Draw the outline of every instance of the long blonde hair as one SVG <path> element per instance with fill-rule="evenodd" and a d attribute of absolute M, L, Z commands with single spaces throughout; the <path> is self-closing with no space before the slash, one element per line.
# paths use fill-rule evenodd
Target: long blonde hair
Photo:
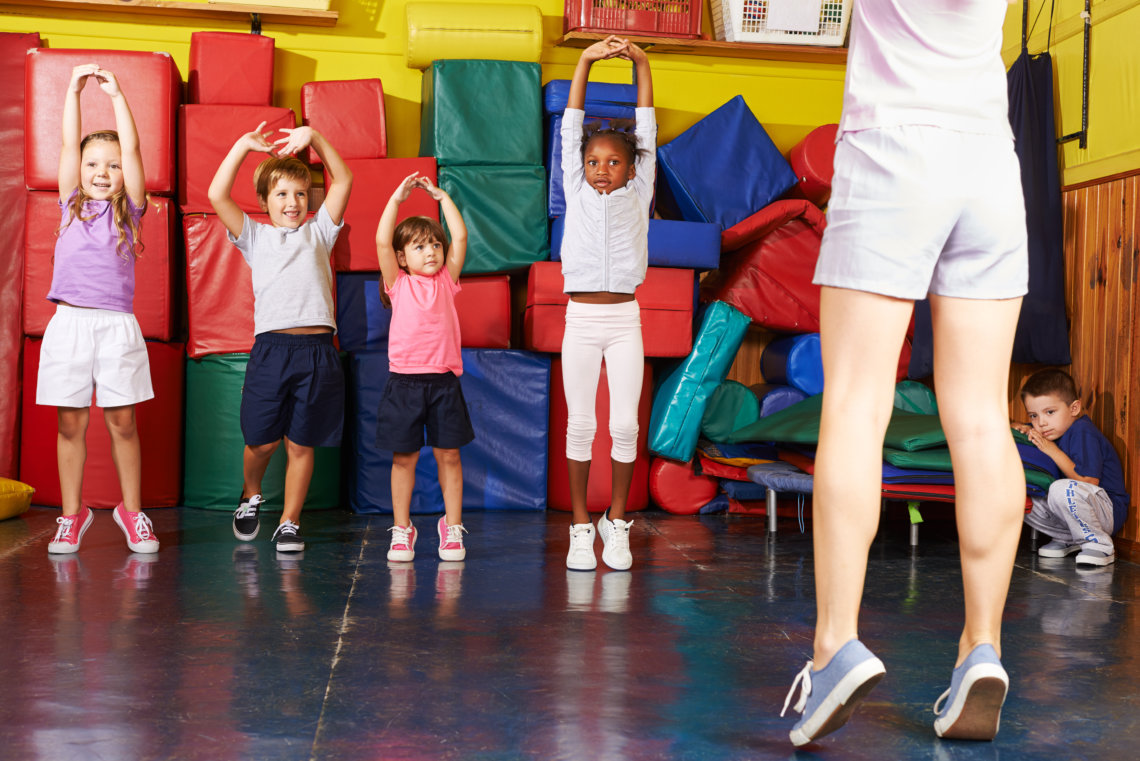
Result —
<path fill-rule="evenodd" d="M 129 262 L 132 256 L 137 260 L 141 255 L 143 245 L 140 239 L 140 226 L 138 220 L 131 215 L 129 197 L 125 186 L 109 199 L 112 208 L 114 221 L 118 234 L 115 253 Z M 85 216 L 83 211 L 86 203 L 91 199 L 79 183 L 67 206 L 67 214 L 56 234 L 60 233 L 74 220 L 86 222 L 94 219 L 95 214 Z M 110 130 L 91 132 L 80 142 L 80 155 L 90 142 L 101 141 L 119 143 L 117 132 Z"/>

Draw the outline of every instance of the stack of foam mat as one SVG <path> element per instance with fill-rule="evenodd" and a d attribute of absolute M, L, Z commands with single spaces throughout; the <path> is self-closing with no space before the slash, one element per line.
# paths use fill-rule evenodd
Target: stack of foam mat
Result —
<path fill-rule="evenodd" d="M 715 270 L 720 264 L 721 235 L 719 226 L 712 223 L 692 222 L 650 218 L 648 229 L 648 264 L 652 267 L 690 268 L 696 270 Z M 564 217 L 559 217 L 553 220 L 551 227 L 551 260 L 560 261 L 560 252 L 564 229 Z"/>
<path fill-rule="evenodd" d="M 463 349 L 464 373 L 459 377 L 477 438 L 461 449 L 464 490 L 463 509 L 542 510 L 546 505 L 549 388 L 550 384 L 550 360 L 542 355 L 519 351 Z M 355 513 L 382 513 L 391 511 L 391 452 L 376 447 L 377 410 L 389 374 L 387 352 L 364 351 L 351 354 L 349 376 L 352 401 L 350 414 L 351 428 L 345 436 L 351 442 L 353 462 L 349 472 L 349 504 Z M 430 448 L 424 447 L 418 460 L 412 506 L 413 513 L 437 513 L 443 510 L 436 464 Z"/>
<path fill-rule="evenodd" d="M 548 258 L 548 232 L 546 220 L 546 181 L 542 158 L 540 67 L 535 63 L 483 60 L 436 60 L 423 72 L 420 156 L 434 156 L 439 167 L 439 185 L 451 196 L 463 215 L 469 238 L 464 274 L 500 273 L 523 269 L 531 263 Z"/>
<path fill-rule="evenodd" d="M 189 506 L 231 511 L 236 507 L 243 487 L 242 464 L 244 442 L 240 427 L 240 408 L 242 388 L 249 356 L 244 354 L 214 354 L 186 361 L 186 416 L 184 504 Z M 340 496 L 340 447 L 316 448 L 314 470 L 304 509 L 324 509 L 337 507 Z M 268 510 L 281 510 L 283 503 L 286 454 L 283 444 L 274 454 L 263 480 L 263 496 Z"/>
<path fill-rule="evenodd" d="M 136 251 L 134 312 L 147 345 L 155 399 L 138 405 L 137 418 L 144 454 L 142 481 L 142 507 L 176 506 L 181 491 L 182 371 L 183 344 L 174 341 L 181 333 L 178 317 L 182 308 L 175 294 L 175 208 L 171 197 L 176 189 L 176 114 L 182 91 L 181 76 L 170 54 L 134 51 L 43 49 L 21 42 L 20 58 L 25 70 L 19 81 L 25 93 L 22 138 L 12 152 L 23 156 L 27 191 L 17 203 L 24 228 L 23 307 L 20 326 L 24 334 L 24 385 L 12 384 L 12 400 L 22 406 L 20 478 L 37 489 L 37 503 L 58 505 L 60 499 L 56 450 L 56 410 L 35 405 L 40 340 L 56 306 L 46 300 L 52 282 L 54 248 L 60 217 L 58 186 L 59 135 L 65 90 L 75 66 L 95 61 L 120 76 L 120 85 L 130 104 L 138 132 L 148 198 L 140 226 L 140 246 Z M 95 507 L 115 507 L 121 496 L 102 414 L 96 407 L 87 433 L 88 451 L 82 500 Z M 84 132 L 116 128 L 113 103 L 92 81 L 80 93 Z M 4 315 L 21 315 L 19 307 Z M 4 399 L 10 386 L 1 384 Z"/>
<path fill-rule="evenodd" d="M 691 460 L 698 440 L 701 422 L 709 397 L 726 377 L 742 342 L 750 322 L 749 318 L 724 302 L 713 302 L 706 310 L 690 354 L 663 378 L 655 394 L 650 424 L 650 450 L 656 454 L 683 462 Z"/>

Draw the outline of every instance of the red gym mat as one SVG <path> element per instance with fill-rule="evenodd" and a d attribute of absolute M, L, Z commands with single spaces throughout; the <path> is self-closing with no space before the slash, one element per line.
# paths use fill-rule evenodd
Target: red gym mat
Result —
<path fill-rule="evenodd" d="M 272 102 L 273 72 L 275 43 L 273 38 L 265 35 L 248 33 L 199 31 L 191 34 L 188 85 L 188 98 L 190 103 L 212 105 L 242 105 L 269 106 Z"/>
<path fill-rule="evenodd" d="M 818 127 L 812 131 L 790 151 L 789 162 L 797 176 L 799 191 L 809 200 L 822 208 L 830 198 L 836 135 L 838 124 L 829 124 Z"/>
<path fill-rule="evenodd" d="M 57 190 L 63 96 L 74 66 L 94 62 L 115 74 L 129 103 L 138 130 L 148 192 L 171 194 L 174 190 L 176 109 L 182 94 L 181 77 L 173 60 L 168 53 L 104 50 L 36 49 L 28 54 L 25 84 L 27 100 L 25 154 L 25 176 L 27 187 L 34 190 Z M 94 83 L 89 82 L 81 96 L 83 134 L 116 127 L 111 101 Z"/>
<path fill-rule="evenodd" d="M 645 280 L 635 293 L 641 310 L 644 351 L 646 357 L 687 357 L 692 345 L 692 315 L 694 284 L 694 270 L 649 267 Z M 531 265 L 528 276 L 527 300 L 524 318 L 524 345 L 528 350 L 560 353 L 565 326 L 565 312 L 569 297 L 562 291 L 563 281 L 560 262 L 537 262 Z"/>
<path fill-rule="evenodd" d="M 184 360 L 182 343 L 146 342 L 155 398 L 136 405 L 136 419 L 142 450 L 142 504 L 144 508 L 177 506 L 180 502 L 182 473 Z M 56 449 L 58 425 L 56 408 L 34 404 L 41 339 L 27 338 L 24 350 L 24 389 L 22 409 L 20 480 L 35 487 L 34 503 L 40 505 L 59 506 L 61 502 Z M 87 452 L 82 498 L 84 503 L 94 508 L 113 508 L 121 499 L 121 490 L 111 454 L 111 445 L 101 409 L 93 406 L 86 438 Z"/>
<path fill-rule="evenodd" d="M 454 297 L 459 320 L 462 346 L 466 348 L 510 348 L 511 326 L 511 304 L 510 279 L 507 274 L 460 278 L 461 289 Z"/>
<path fill-rule="evenodd" d="M 168 341 L 175 337 L 175 314 L 178 307 L 175 298 L 174 207 L 171 199 L 152 195 L 141 223 L 142 252 L 135 264 L 135 294 L 133 310 L 145 338 Z M 27 192 L 26 207 L 27 260 L 24 272 L 24 288 L 26 296 L 23 317 L 24 334 L 41 337 L 55 310 L 55 305 L 46 299 L 51 286 L 56 232 L 61 218 L 56 191 Z"/>
<path fill-rule="evenodd" d="M 692 462 L 681 463 L 665 458 L 654 457 L 650 465 L 649 474 L 649 484 L 650 494 L 655 504 L 667 512 L 682 515 L 695 515 L 719 493 L 719 485 L 716 478 L 697 473 Z"/>
<path fill-rule="evenodd" d="M 380 79 L 365 79 L 310 82 L 303 85 L 301 91 L 301 108 L 302 122 L 321 132 L 344 159 L 367 159 L 386 158 L 387 152 L 384 94 Z M 310 150 L 310 163 L 319 164 L 321 160 Z"/>

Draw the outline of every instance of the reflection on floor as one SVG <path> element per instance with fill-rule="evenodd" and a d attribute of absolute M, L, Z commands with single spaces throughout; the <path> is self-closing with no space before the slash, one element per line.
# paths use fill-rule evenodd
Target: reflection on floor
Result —
<path fill-rule="evenodd" d="M 907 546 L 905 525 L 888 524 L 872 549 L 861 636 L 887 664 L 887 676 L 844 730 L 796 753 L 786 738 L 793 719 L 777 716 L 787 690 L 809 652 L 813 609 L 811 541 L 790 522 L 769 542 L 763 518 L 727 516 L 683 517 L 644 512 L 633 518 L 634 571 L 567 572 L 564 565 L 567 515 L 468 513 L 468 559 L 462 563 L 438 562 L 427 516 L 414 564 L 386 563 L 389 518 L 332 512 L 305 516 L 309 545 L 301 556 L 277 556 L 265 525 L 257 543 L 236 543 L 225 513 L 184 509 L 151 511 L 163 548 L 156 557 L 130 554 L 108 512 L 99 512 L 78 556 L 49 557 L 45 550 L 59 511 L 37 508 L 0 525 L 0 686 L 0 757 L 7 759 L 276 759 L 631 761 L 654 759 L 1134 759 L 1140 742 L 1140 566 L 1125 562 L 1086 573 L 1068 559 L 1046 562 L 1022 545 L 1006 616 L 1005 662 L 1014 684 L 995 743 L 954 743 L 934 739 L 930 706 L 948 682 L 961 618 L 961 593 L 953 531 L 927 528 L 916 553 Z"/>

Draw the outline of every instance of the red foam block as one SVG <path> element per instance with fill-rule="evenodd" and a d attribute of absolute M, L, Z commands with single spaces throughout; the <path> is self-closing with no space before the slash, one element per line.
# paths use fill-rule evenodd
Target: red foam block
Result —
<path fill-rule="evenodd" d="M 142 507 L 147 508 L 176 506 L 180 502 L 182 475 L 184 360 L 182 343 L 146 342 L 155 397 L 136 406 L 136 421 L 142 449 Z M 34 404 L 41 340 L 27 338 L 24 349 L 24 389 L 22 411 L 20 480 L 35 487 L 35 504 L 59 506 L 61 502 L 56 449 L 58 425 L 56 408 Z M 111 443 L 101 410 L 93 407 L 86 436 L 87 450 L 82 497 L 83 503 L 96 508 L 112 508 L 121 501 L 121 490 L 111 454 Z"/>
<path fill-rule="evenodd" d="M 181 98 L 181 78 L 176 65 L 168 53 L 128 51 L 61 49 L 34 49 L 28 53 L 25 79 L 26 97 L 25 179 L 29 190 L 57 190 L 61 124 L 64 94 L 76 65 L 94 62 L 115 74 L 129 103 L 138 132 L 148 192 L 168 194 L 174 192 L 176 108 Z M 85 134 L 98 130 L 115 129 L 116 124 L 111 101 L 94 82 L 89 80 L 81 96 L 82 129 Z"/>
<path fill-rule="evenodd" d="M 133 310 L 145 338 L 166 341 L 174 338 L 176 321 L 174 224 L 175 210 L 170 199 L 158 196 L 151 196 L 141 222 L 141 254 L 135 264 L 135 293 Z M 23 314 L 23 330 L 26 335 L 42 336 L 56 306 L 46 299 L 51 286 L 56 233 L 61 218 L 57 192 L 27 192 L 26 213 L 27 256 L 24 272 L 24 288 L 27 296 Z"/>
<path fill-rule="evenodd" d="M 179 177 L 178 186 L 179 204 L 184 212 L 213 212 L 207 193 L 210 184 L 223 159 L 240 136 L 257 128 L 260 122 L 266 122 L 262 132 L 271 132 L 270 141 L 285 137 L 280 128 L 295 128 L 296 122 L 292 110 L 266 106 L 220 105 L 184 105 L 179 109 L 178 158 Z M 241 166 L 231 192 L 234 200 L 243 211 L 254 213 L 262 210 L 253 185 L 254 170 L 268 155 L 255 152 L 248 154 Z"/>
<path fill-rule="evenodd" d="M 562 361 L 556 357 L 551 364 L 551 376 L 548 481 L 548 508 L 561 511 L 571 511 L 569 481 L 565 447 L 568 414 L 562 378 Z M 591 456 L 591 464 L 587 495 L 587 509 L 591 512 L 602 512 L 609 507 L 611 494 L 612 462 L 610 458 L 612 443 L 609 433 L 609 395 L 606 369 L 603 362 L 599 379 L 595 413 L 597 425 Z M 646 363 L 638 409 L 638 424 L 637 455 L 626 511 L 642 510 L 648 506 L 648 475 L 649 471 L 648 428 L 652 397 L 652 367 Z"/>
<path fill-rule="evenodd" d="M 692 462 L 680 463 L 664 458 L 653 458 L 649 471 L 649 484 L 650 494 L 654 502 L 665 511 L 681 515 L 694 515 L 719 493 L 719 484 L 715 478 L 697 473 Z"/>
<path fill-rule="evenodd" d="M 266 35 L 244 33 L 199 31 L 191 33 L 190 50 L 190 70 L 188 80 L 189 102 L 196 104 L 269 106 L 272 102 L 274 39 Z"/>
<path fill-rule="evenodd" d="M 418 158 L 370 159 L 355 159 L 346 161 L 353 174 L 353 185 L 344 216 L 345 224 L 339 235 L 333 251 L 334 268 L 338 271 L 376 271 L 378 267 L 376 248 L 376 230 L 381 215 L 393 191 L 408 175 L 417 172 L 437 182 L 437 161 L 431 157 Z M 412 216 L 426 216 L 436 220 L 440 219 L 439 204 L 422 190 L 415 190 L 399 209 L 399 220 Z M 326 174 L 325 181 L 327 188 L 328 178 Z"/>
<path fill-rule="evenodd" d="M 691 349 L 694 270 L 650 267 L 647 271 L 645 280 L 635 293 L 640 306 L 645 357 L 686 357 Z M 526 308 L 524 316 L 524 345 L 529 351 L 560 352 L 565 326 L 565 310 L 570 297 L 562 291 L 563 281 L 560 262 L 535 262 L 529 269 Z"/>
<path fill-rule="evenodd" d="M 321 132 L 344 159 L 368 159 L 385 158 L 387 153 L 385 109 L 381 79 L 368 79 L 320 81 L 303 84 L 301 92 L 301 106 L 302 122 Z M 320 164 L 315 151 L 310 151 L 309 163 Z"/>
<path fill-rule="evenodd" d="M 510 348 L 511 324 L 511 303 L 510 278 L 506 275 L 490 275 L 475 277 L 465 277 L 460 280 L 461 289 L 455 296 L 456 309 L 459 320 L 462 346 L 470 348 Z"/>
<path fill-rule="evenodd" d="M 829 124 L 818 127 L 812 131 L 792 149 L 789 155 L 789 163 L 799 179 L 798 187 L 803 195 L 817 205 L 823 207 L 830 197 L 836 136 L 838 124 Z"/>

